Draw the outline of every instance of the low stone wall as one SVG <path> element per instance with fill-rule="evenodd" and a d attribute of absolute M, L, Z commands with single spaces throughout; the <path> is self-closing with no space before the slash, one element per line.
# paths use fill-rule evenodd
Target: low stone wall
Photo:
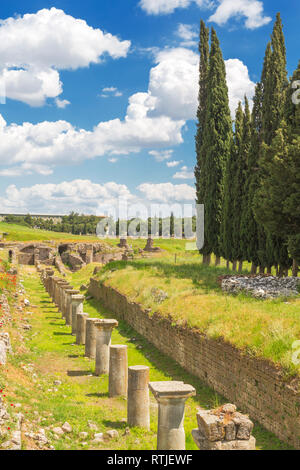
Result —
<path fill-rule="evenodd" d="M 33 253 L 19 253 L 18 256 L 18 263 L 24 265 L 34 265 L 34 257 Z"/>
<path fill-rule="evenodd" d="M 108 262 L 122 260 L 123 252 L 117 252 L 115 253 L 108 253 L 104 254 L 100 253 L 96 253 L 94 256 L 94 262 L 105 264 L 110 263 Z"/>
<path fill-rule="evenodd" d="M 99 280 L 91 278 L 89 293 L 119 318 L 125 321 L 160 350 L 173 359 L 189 372 L 201 379 L 215 390 L 247 412 L 267 429 L 275 434 L 280 439 L 300 450 L 300 401 L 299 382 L 296 378 L 288 383 L 284 379 L 281 369 L 267 361 L 250 357 L 231 345 L 220 339 L 216 340 L 207 337 L 196 330 L 172 325 L 172 320 L 161 317 L 157 314 L 149 315 L 149 311 L 144 310 L 139 304 L 128 301 L 125 295 L 112 288 L 99 283 Z"/>

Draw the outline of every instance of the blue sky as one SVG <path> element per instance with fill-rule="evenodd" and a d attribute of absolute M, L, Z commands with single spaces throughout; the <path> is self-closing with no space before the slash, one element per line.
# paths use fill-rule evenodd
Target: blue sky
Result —
<path fill-rule="evenodd" d="M 300 5 L 297 0 L 282 1 L 274 0 L 141 0 L 31 1 L 1 0 L 0 46 L 0 91 L 6 95 L 6 102 L 0 105 L 0 212 L 67 213 L 74 209 L 80 212 L 101 214 L 114 205 L 119 197 L 127 198 L 130 203 L 190 203 L 194 198 L 193 168 L 195 164 L 194 144 L 198 57 L 197 46 L 200 17 L 216 28 L 226 62 L 227 76 L 232 114 L 245 93 L 251 98 L 261 71 L 263 57 L 277 11 L 281 12 L 286 40 L 289 75 L 296 68 L 299 57 L 299 27 Z"/>

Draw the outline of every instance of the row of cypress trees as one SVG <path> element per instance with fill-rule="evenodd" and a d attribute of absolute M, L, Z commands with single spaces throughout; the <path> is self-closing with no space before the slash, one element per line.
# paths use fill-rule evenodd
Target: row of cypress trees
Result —
<path fill-rule="evenodd" d="M 196 202 L 205 206 L 205 242 L 202 250 L 204 263 L 209 264 L 213 252 L 216 256 L 216 265 L 222 256 L 233 265 L 233 269 L 242 269 L 243 261 L 251 262 L 253 274 L 258 270 L 270 272 L 274 265 L 278 274 L 284 275 L 293 264 L 293 274 L 297 275 L 300 258 L 300 106 L 291 96 L 296 93 L 292 86 L 300 77 L 300 62 L 292 78 L 288 81 L 286 65 L 286 50 L 281 17 L 278 13 L 271 37 L 266 49 L 261 79 L 256 86 L 252 112 L 246 95 L 243 106 L 239 102 L 233 126 L 230 113 L 225 65 L 219 41 L 213 27 L 211 32 L 201 20 L 199 49 L 200 55 L 199 82 L 199 104 L 197 114 L 196 152 L 197 160 L 195 168 L 196 188 Z"/>

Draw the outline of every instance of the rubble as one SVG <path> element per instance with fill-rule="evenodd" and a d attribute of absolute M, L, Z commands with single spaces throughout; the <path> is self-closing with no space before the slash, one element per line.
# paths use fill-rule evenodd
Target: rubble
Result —
<path fill-rule="evenodd" d="M 259 276 L 226 276 L 222 279 L 221 284 L 222 289 L 224 292 L 231 293 L 245 292 L 249 293 L 256 298 L 263 299 L 270 299 L 280 297 L 287 297 L 300 295 L 300 278 L 292 277 L 287 277 L 281 278 L 273 276 L 257 275 Z"/>
<path fill-rule="evenodd" d="M 200 410 L 197 414 L 198 429 L 193 429 L 192 434 L 195 442 L 200 450 L 255 450 L 256 439 L 251 435 L 253 428 L 253 423 L 247 416 L 236 411 L 235 405 L 227 404 L 215 410 Z"/>

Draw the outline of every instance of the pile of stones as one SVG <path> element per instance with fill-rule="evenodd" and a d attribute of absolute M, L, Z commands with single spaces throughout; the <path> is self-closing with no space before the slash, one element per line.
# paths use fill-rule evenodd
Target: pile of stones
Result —
<path fill-rule="evenodd" d="M 200 450 L 255 450 L 256 439 L 251 435 L 253 428 L 253 423 L 247 416 L 236 411 L 236 406 L 232 404 L 227 404 L 215 410 L 200 410 L 197 414 L 198 429 L 193 429 L 192 434 L 195 442 Z"/>
<path fill-rule="evenodd" d="M 227 276 L 222 279 L 221 284 L 222 290 L 225 292 L 232 293 L 245 292 L 249 293 L 256 298 L 263 299 L 267 299 L 279 297 L 290 297 L 299 295 L 300 289 L 300 278 L 292 277 L 286 277 L 282 278 L 271 276 L 258 275 L 256 276 Z"/>

